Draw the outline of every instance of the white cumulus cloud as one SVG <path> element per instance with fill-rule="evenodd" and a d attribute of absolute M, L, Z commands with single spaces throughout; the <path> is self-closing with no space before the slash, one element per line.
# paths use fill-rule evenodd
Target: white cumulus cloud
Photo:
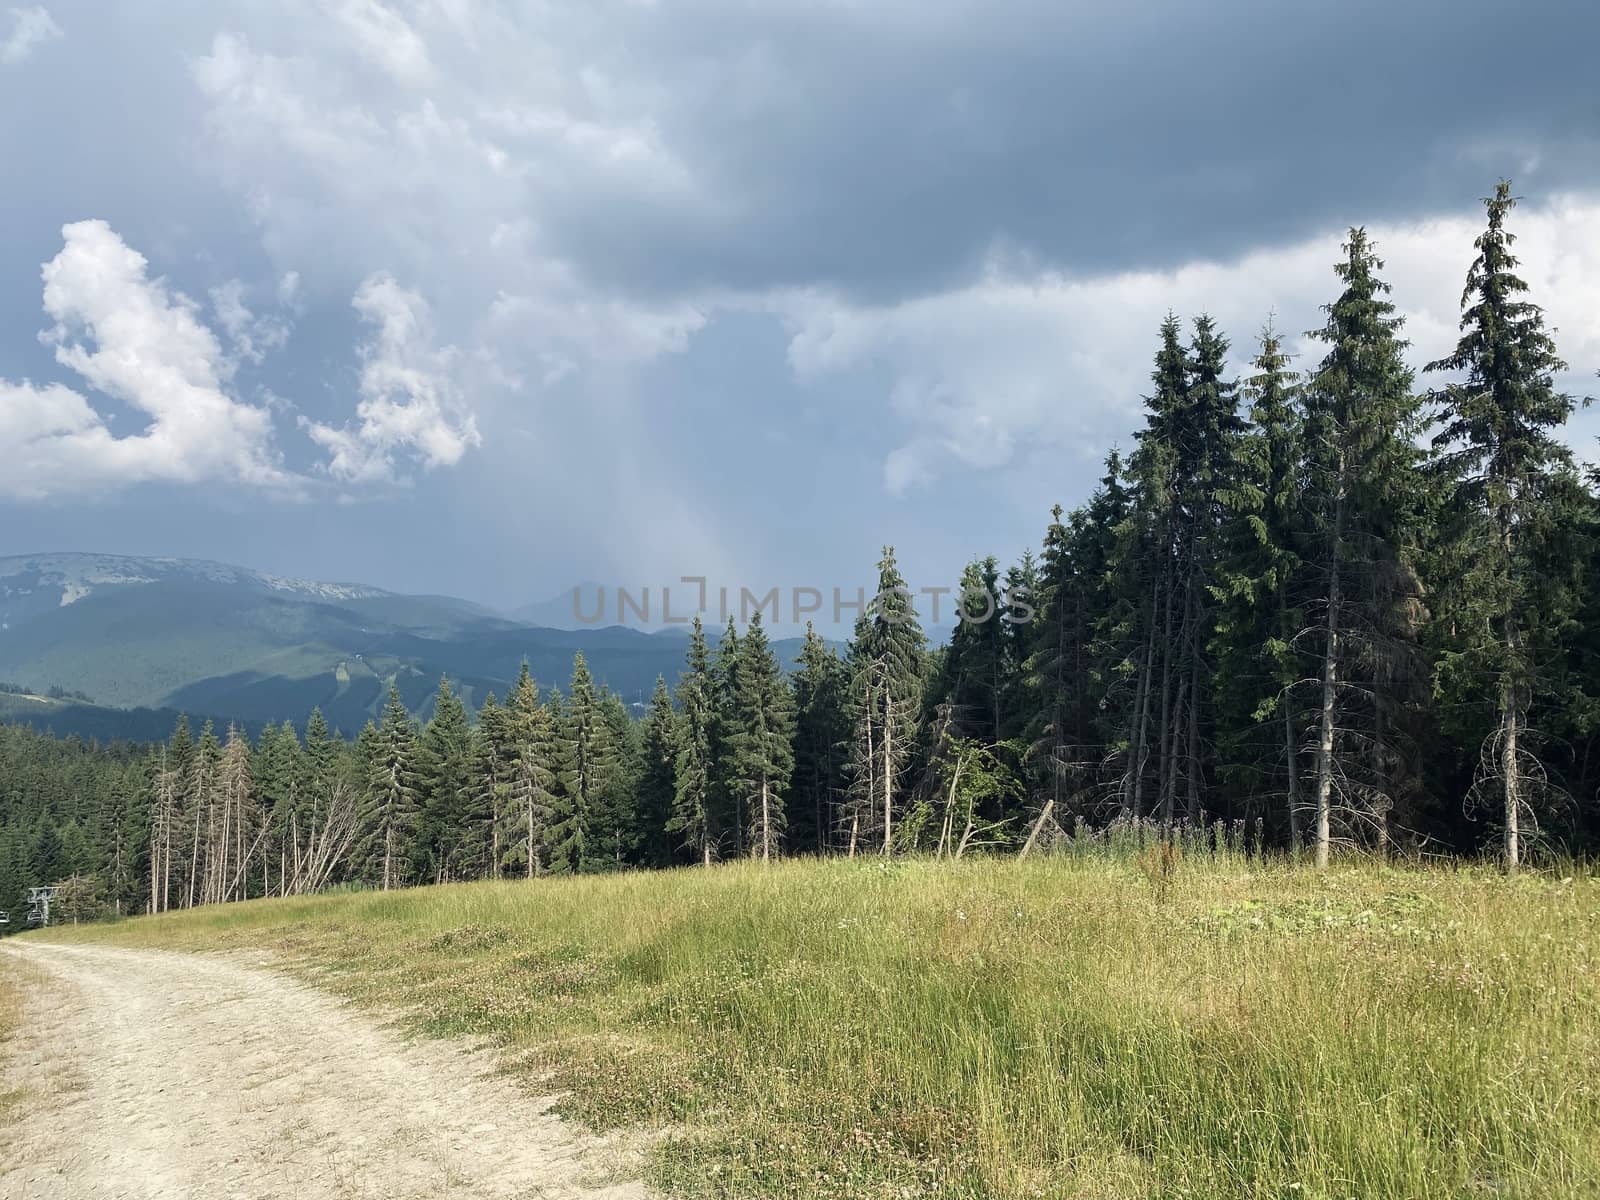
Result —
<path fill-rule="evenodd" d="M 28 59 L 39 46 L 63 36 L 63 32 L 48 10 L 39 6 L 10 9 L 11 29 L 0 42 L 0 64 L 16 64 Z"/>
<path fill-rule="evenodd" d="M 338 19 L 349 32 L 363 55 L 381 68 L 397 82 L 411 87 L 429 83 L 434 74 L 425 43 L 403 16 L 376 0 L 343 0 L 334 10 Z"/>
<path fill-rule="evenodd" d="M 1339 288 L 1331 266 L 1339 256 L 1341 236 L 1333 231 L 1322 237 L 1255 252 L 1233 262 L 1197 262 L 1172 269 L 1077 278 L 997 261 L 969 284 L 896 303 L 868 306 L 813 292 L 788 298 L 778 306 L 790 323 L 789 365 L 802 380 L 820 380 L 875 369 L 887 371 L 886 403 L 903 439 L 883 460 L 883 484 L 898 495 L 963 470 L 992 470 L 1022 465 L 1031 450 L 1081 454 L 1088 467 L 1115 442 L 1127 443 L 1140 422 L 1158 323 L 1170 309 L 1186 319 L 1208 311 L 1232 340 L 1235 366 L 1242 370 L 1263 324 L 1272 316 L 1303 370 L 1315 365 L 1322 349 L 1301 335 L 1324 320 L 1319 306 L 1334 299 Z M 1600 363 L 1600 203 L 1560 198 L 1543 208 L 1520 208 L 1512 218 L 1524 278 L 1546 314 L 1572 372 L 1559 382 L 1576 396 L 1593 390 L 1594 370 Z M 1465 217 L 1371 228 L 1418 368 L 1450 351 L 1457 335 L 1457 306 L 1480 220 Z M 1419 389 L 1440 382 L 1419 375 Z"/>
<path fill-rule="evenodd" d="M 315 481 L 285 466 L 275 438 L 275 415 L 295 407 L 266 390 L 264 404 L 245 403 L 232 392 L 233 376 L 242 359 L 255 363 L 288 339 L 289 319 L 279 312 L 252 312 L 245 285 L 234 280 L 210 290 L 215 321 L 233 352 L 202 319 L 199 304 L 148 273 L 148 262 L 101 219 L 64 225 L 62 250 L 42 268 L 44 310 L 53 323 L 40 336 L 57 360 L 101 396 L 125 406 L 95 404 L 84 393 L 59 383 L 0 380 L 0 446 L 6 454 L 0 496 L 37 500 L 108 491 L 134 484 L 223 482 L 298 494 Z M 402 458 L 429 468 L 455 465 L 481 438 L 458 381 L 460 355 L 454 347 L 436 347 L 431 311 L 421 296 L 381 271 L 364 281 L 351 302 L 372 333 L 358 348 L 361 364 L 355 420 L 344 427 L 301 418 L 300 425 L 326 456 L 320 472 L 341 484 L 389 483 L 402 479 Z M 276 288 L 279 300 L 294 302 L 297 283 L 290 274 Z M 146 418 L 141 429 L 120 432 L 129 410 Z"/>
<path fill-rule="evenodd" d="M 217 319 L 238 357 L 260 365 L 269 351 L 281 348 L 287 343 L 291 330 L 290 322 L 282 315 L 270 313 L 257 315 L 246 302 L 247 287 L 238 279 L 210 289 L 210 299 Z M 292 288 L 285 299 L 293 301 Z"/>
<path fill-rule="evenodd" d="M 404 453 L 427 469 L 457 464 L 467 450 L 482 442 L 474 418 L 453 378 L 459 353 L 452 347 L 436 348 L 430 308 L 419 294 L 403 287 L 389 273 L 377 273 L 363 283 L 351 303 L 375 332 L 362 349 L 361 396 L 354 424 L 340 428 L 308 420 L 304 424 L 310 436 L 330 454 L 325 471 L 343 483 L 372 483 L 398 480 L 397 456 Z"/>
<path fill-rule="evenodd" d="M 56 323 L 42 335 L 60 364 L 77 373 L 91 387 L 149 418 L 142 431 L 117 437 L 108 418 L 79 393 L 63 386 L 0 381 L 0 444 L 7 448 L 8 469 L 0 478 L 0 493 L 35 498 L 150 481 L 194 482 L 218 478 L 251 485 L 282 486 L 293 482 L 274 453 L 270 413 L 232 398 L 223 388 L 231 368 L 217 339 L 198 318 L 194 302 L 147 276 L 147 261 L 103 221 L 89 220 L 63 226 L 64 247 L 42 270 L 45 312 Z"/>
<path fill-rule="evenodd" d="M 697 296 L 640 294 L 595 279 L 551 236 L 541 215 L 551 203 L 571 203 L 572 190 L 593 187 L 603 196 L 646 196 L 663 205 L 698 204 L 690 178 L 648 110 L 600 72 L 565 61 L 543 37 L 483 7 L 423 5 L 400 17 L 393 6 L 354 0 L 334 6 L 338 21 L 292 21 L 293 36 L 221 32 L 191 65 L 222 174 L 244 194 L 272 258 L 303 267 L 312 292 L 386 268 L 431 296 L 447 296 L 458 327 L 476 326 L 468 355 L 491 352 L 522 382 L 544 386 L 621 361 L 637 364 L 684 351 L 707 319 Z M 463 38 L 493 49 L 462 60 Z"/>

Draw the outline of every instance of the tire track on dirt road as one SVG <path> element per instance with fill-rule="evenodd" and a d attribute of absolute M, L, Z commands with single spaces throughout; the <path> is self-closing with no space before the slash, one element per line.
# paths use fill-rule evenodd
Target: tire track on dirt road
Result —
<path fill-rule="evenodd" d="M 614 1139 L 591 1136 L 551 1115 L 549 1105 L 491 1074 L 487 1060 L 439 1042 L 412 1042 L 325 993 L 239 959 L 28 941 L 0 947 L 0 971 L 10 967 L 25 980 L 27 1023 L 0 1053 L 0 1090 L 29 1089 L 9 1137 L 0 1141 L 0 1195 L 36 1200 L 154 1199 L 215 1200 L 477 1200 L 643 1200 L 636 1155 Z"/>

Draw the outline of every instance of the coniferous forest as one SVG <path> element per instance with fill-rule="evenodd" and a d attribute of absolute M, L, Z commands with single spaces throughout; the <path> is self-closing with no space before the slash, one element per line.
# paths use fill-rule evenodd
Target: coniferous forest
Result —
<path fill-rule="evenodd" d="M 178 725 L 164 746 L 100 745 L 0 727 L 0 906 L 19 916 L 29 886 L 60 883 L 59 916 L 147 912 L 349 884 L 373 888 L 803 855 L 1048 853 L 1068 840 L 1159 839 L 1327 864 L 1331 856 L 1496 857 L 1507 866 L 1594 851 L 1600 823 L 1600 477 L 1577 464 L 1562 429 L 1577 400 L 1556 390 L 1565 363 L 1516 267 L 1510 186 L 1488 198 L 1485 230 L 1469 248 L 1457 348 L 1415 376 L 1377 247 L 1360 228 L 1349 231 L 1307 361 L 1290 360 L 1282 333 L 1269 325 L 1241 348 L 1207 316 L 1167 317 L 1156 333 L 1143 423 L 1080 508 L 1051 512 L 1038 552 L 970 563 L 959 582 L 963 615 L 947 645 L 931 647 L 891 548 L 844 653 L 810 631 L 798 662 L 778 662 L 758 614 L 710 642 L 697 620 L 675 688 L 660 680 L 642 720 L 592 677 L 580 654 L 568 680 L 522 679 L 471 714 L 446 679 L 424 724 L 392 692 L 381 718 L 347 739 L 315 713 L 248 739 L 240 730 Z"/>

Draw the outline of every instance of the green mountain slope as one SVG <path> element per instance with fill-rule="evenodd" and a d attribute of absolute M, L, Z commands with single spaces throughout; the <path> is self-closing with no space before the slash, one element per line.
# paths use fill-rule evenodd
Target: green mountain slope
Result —
<path fill-rule="evenodd" d="M 477 705 L 490 690 L 505 694 L 525 658 L 542 685 L 565 684 L 575 652 L 583 651 L 595 676 L 630 702 L 643 702 L 658 673 L 674 680 L 683 663 L 683 638 L 616 627 L 563 630 L 521 624 L 496 616 L 480 606 L 447 597 L 399 595 L 357 585 L 290 580 L 216 563 L 90 555 L 42 555 L 0 559 L 0 679 L 15 680 L 40 693 L 53 686 L 86 694 L 94 704 L 57 704 L 57 732 L 86 731 L 68 719 L 73 707 L 84 726 L 103 729 L 116 723 L 100 709 L 167 709 L 251 723 L 302 719 L 315 706 L 348 735 L 376 713 L 389 684 L 396 684 L 409 708 L 426 716 L 441 674 L 448 674 L 470 704 Z M 785 663 L 798 652 L 798 638 L 774 644 Z M 0 707 L 25 712 L 27 701 Z"/>

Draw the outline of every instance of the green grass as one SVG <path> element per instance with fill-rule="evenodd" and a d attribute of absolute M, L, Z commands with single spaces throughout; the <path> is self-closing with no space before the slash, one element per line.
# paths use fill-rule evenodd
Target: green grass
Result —
<path fill-rule="evenodd" d="M 1344 868 L 1326 874 L 1240 865 L 1181 867 L 1162 897 L 1131 860 L 961 863 L 806 862 L 534 883 L 494 883 L 237 905 L 66 933 L 154 947 L 272 947 L 290 968 L 360 1002 L 402 1011 L 421 1032 L 486 1038 L 503 1046 L 512 1070 L 553 1074 L 568 1112 L 600 1126 L 660 1122 L 675 1131 L 656 1151 L 655 1181 L 682 1196 L 1377 1198 L 1586 1196 L 1600 1179 L 1600 889 L 1593 878 Z"/>
<path fill-rule="evenodd" d="M 23 976 L 31 971 L 29 965 L 7 958 L 0 973 L 0 1067 L 4 1067 L 12 1049 L 11 1044 L 24 1019 Z M 16 1118 L 29 1092 L 21 1086 L 8 1086 L 0 1080 L 0 1130 Z"/>

